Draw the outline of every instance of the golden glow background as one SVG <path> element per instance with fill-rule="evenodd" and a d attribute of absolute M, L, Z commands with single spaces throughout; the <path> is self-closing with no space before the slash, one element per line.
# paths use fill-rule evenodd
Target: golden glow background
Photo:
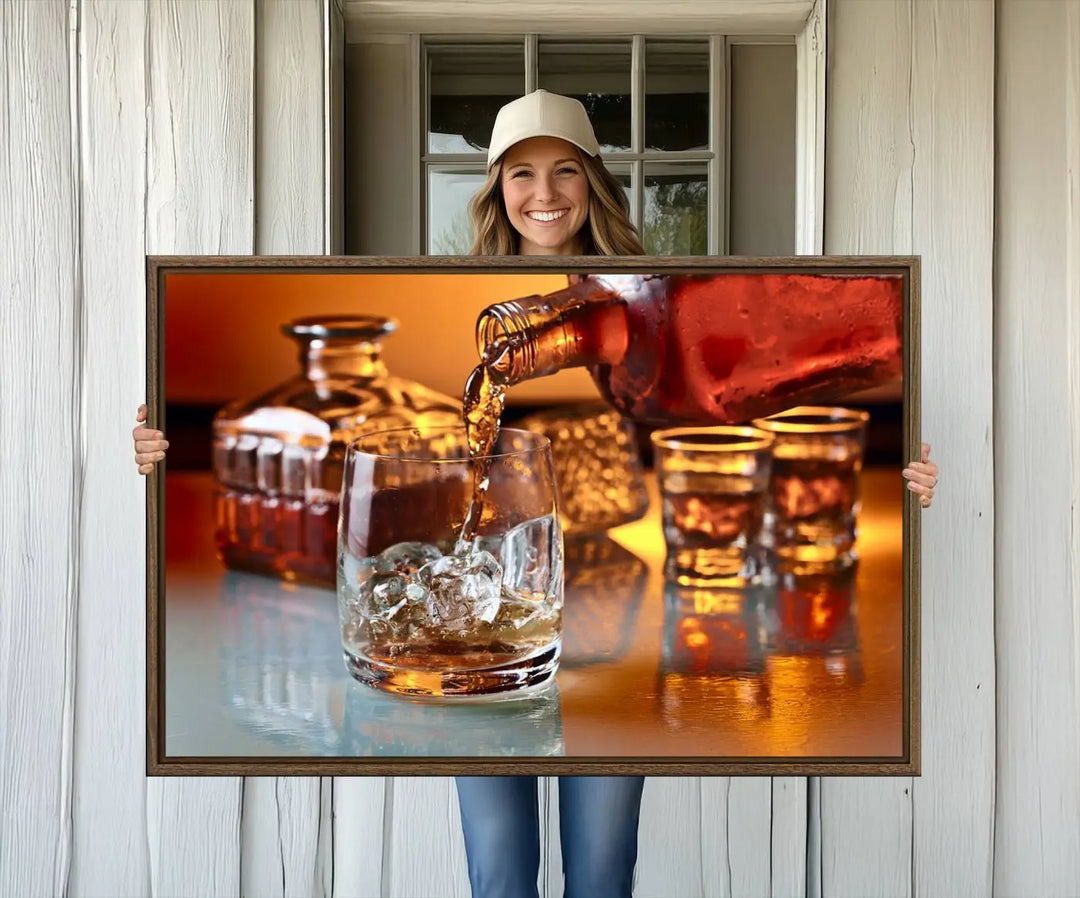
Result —
<path fill-rule="evenodd" d="M 281 325 L 291 319 L 322 314 L 369 314 L 395 318 L 399 329 L 383 341 L 383 359 L 392 374 L 417 381 L 459 400 L 466 378 L 479 359 L 473 330 L 480 311 L 495 302 L 554 291 L 568 286 L 565 274 L 374 274 L 359 272 L 346 274 L 292 273 L 254 274 L 248 273 L 170 274 L 165 277 L 165 390 L 168 403 L 221 404 L 239 397 L 251 397 L 300 372 L 295 341 L 281 333 Z M 580 368 L 519 385 L 510 395 L 510 403 L 541 403 L 595 398 L 599 395 L 588 374 Z"/>
<path fill-rule="evenodd" d="M 475 321 L 482 310 L 494 302 L 552 292 L 568 286 L 565 274 L 443 273 L 216 273 L 169 273 L 165 279 L 165 398 L 168 403 L 218 406 L 233 399 L 253 397 L 300 372 L 296 343 L 281 332 L 281 325 L 294 318 L 325 314 L 367 314 L 397 319 L 399 328 L 383 341 L 383 358 L 390 372 L 459 399 L 467 376 L 478 360 L 474 334 Z M 585 369 L 573 369 L 515 386 L 508 396 L 508 405 L 533 405 L 595 399 L 599 394 Z M 899 401 L 901 394 L 899 383 L 852 396 L 860 402 Z"/>

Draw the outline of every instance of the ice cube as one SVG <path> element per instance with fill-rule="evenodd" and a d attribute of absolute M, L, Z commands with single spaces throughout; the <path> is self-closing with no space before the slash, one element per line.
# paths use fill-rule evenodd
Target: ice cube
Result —
<path fill-rule="evenodd" d="M 407 586 L 405 591 L 407 599 L 413 603 L 426 603 L 428 596 L 428 591 L 425 586 L 418 582 L 412 581 Z"/>
<path fill-rule="evenodd" d="M 390 620 L 408 603 L 406 591 L 409 584 L 409 580 L 397 573 L 375 573 L 361 586 L 361 596 L 367 599 L 366 609 L 371 619 Z"/>
<path fill-rule="evenodd" d="M 561 537 L 554 517 L 549 515 L 523 522 L 505 533 L 502 543 L 503 585 L 511 594 L 525 598 L 551 594 L 562 577 L 562 560 Z"/>
<path fill-rule="evenodd" d="M 426 564 L 417 573 L 415 581 L 429 587 L 436 577 L 447 575 L 451 575 L 463 570 L 464 556 L 448 555 L 434 560 Z"/>
<path fill-rule="evenodd" d="M 489 623 L 493 621 L 499 610 L 502 570 L 497 560 L 488 551 L 478 550 L 464 556 L 446 556 L 427 565 L 419 572 L 419 579 L 429 590 L 427 608 L 433 623 L 450 630 L 465 630 L 471 621 L 479 620 Z"/>
<path fill-rule="evenodd" d="M 371 643 L 381 646 L 392 638 L 393 634 L 393 626 L 390 622 L 379 619 L 373 619 L 368 622 L 367 636 Z"/>
<path fill-rule="evenodd" d="M 487 623 L 491 623 L 499 611 L 503 571 L 499 563 L 492 554 L 484 550 L 478 550 L 468 555 L 469 568 L 464 577 L 465 583 L 464 593 L 472 605 L 472 614 L 477 618 Z"/>
<path fill-rule="evenodd" d="M 504 620 L 518 630 L 537 620 L 543 618 L 550 613 L 542 601 L 530 601 L 517 599 L 508 601 L 503 603 L 503 614 Z"/>
<path fill-rule="evenodd" d="M 382 605 L 397 603 L 404 595 L 409 582 L 406 579 L 396 574 L 377 574 L 372 579 L 373 584 L 372 593 L 375 599 Z"/>
<path fill-rule="evenodd" d="M 503 534 L 497 535 L 480 535 L 475 538 L 472 543 L 469 551 L 477 551 L 482 550 L 487 552 L 502 563 Z"/>
<path fill-rule="evenodd" d="M 470 575 L 474 574 L 478 575 L 482 574 L 494 583 L 496 587 L 500 586 L 503 573 L 502 565 L 493 554 L 483 549 L 475 549 L 465 559 L 468 563 L 467 571 Z"/>
<path fill-rule="evenodd" d="M 442 554 L 436 546 L 419 542 L 402 542 L 391 546 L 374 558 L 374 571 L 382 573 L 396 573 L 411 576 L 415 574 L 427 564 L 442 557 Z"/>

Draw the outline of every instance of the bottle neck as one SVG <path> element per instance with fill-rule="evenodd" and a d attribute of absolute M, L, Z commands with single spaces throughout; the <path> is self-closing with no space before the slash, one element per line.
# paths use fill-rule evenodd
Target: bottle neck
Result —
<path fill-rule="evenodd" d="M 481 313 L 476 325 L 476 339 L 484 364 L 491 368 L 506 385 L 553 374 L 562 369 L 617 362 L 626 349 L 625 315 L 619 296 L 600 280 L 584 277 L 566 289 L 541 296 L 536 295 L 494 304 Z"/>
<path fill-rule="evenodd" d="M 313 381 L 319 381 L 334 377 L 369 379 L 386 375 L 387 369 L 381 358 L 381 345 L 377 342 L 342 339 L 316 339 L 300 340 L 300 363 L 306 378 Z"/>

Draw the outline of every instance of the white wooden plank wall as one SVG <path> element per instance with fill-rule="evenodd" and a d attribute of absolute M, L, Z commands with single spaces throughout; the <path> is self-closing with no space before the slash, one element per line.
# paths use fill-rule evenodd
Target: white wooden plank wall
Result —
<path fill-rule="evenodd" d="M 998 134 L 998 250 L 997 254 L 995 491 L 997 521 L 996 566 L 998 656 L 997 783 L 994 884 L 997 895 L 1080 895 L 1080 552 L 1080 489 L 1080 385 L 1080 65 L 1080 11 L 1075 3 L 1006 1 L 999 4 Z"/>
<path fill-rule="evenodd" d="M 335 779 L 333 799 L 334 818 L 332 868 L 332 890 L 325 893 L 336 898 L 380 898 L 393 895 L 389 890 L 389 881 L 384 885 L 384 858 L 389 846 L 385 837 L 386 825 L 393 812 L 393 782 L 391 778 L 356 777 Z"/>
<path fill-rule="evenodd" d="M 327 203 L 324 164 L 323 8 L 319 1 L 265 0 L 254 5 L 254 253 L 264 255 L 319 254 L 328 250 L 324 208 Z M 315 777 L 249 777 L 244 780 L 241 832 L 241 881 L 243 898 L 322 898 L 329 895 L 331 883 L 326 867 L 333 840 L 332 820 L 333 780 Z"/>
<path fill-rule="evenodd" d="M 825 215 L 825 253 L 902 254 L 913 253 L 911 216 L 913 144 L 909 133 L 912 29 L 910 5 L 906 2 L 872 3 L 833 0 L 829 3 Z M 848 780 L 833 778 L 820 781 L 810 824 L 820 852 L 815 868 L 820 879 L 812 880 L 809 894 L 850 898 L 911 894 L 911 778 Z"/>
<path fill-rule="evenodd" d="M 0 181 L 3 197 L 0 218 L 0 314 L 0 441 L 4 454 L 0 478 L 0 692 L 0 879 L 5 895 L 57 895 L 64 887 L 69 869 L 76 639 L 78 539 L 83 470 L 79 369 L 80 307 L 77 177 L 73 167 L 71 104 L 71 49 L 66 2 L 55 0 L 36 4 L 7 4 L 0 8 L 0 70 L 6 107 L 0 119 Z"/>
<path fill-rule="evenodd" d="M 145 756 L 145 645 L 142 597 L 145 593 L 145 502 L 141 479 L 134 482 L 126 462 L 131 460 L 134 413 L 145 394 L 145 271 L 142 259 L 146 237 L 147 141 L 147 78 L 142 49 L 148 22 L 146 7 L 115 0 L 100 0 L 78 6 L 78 92 L 81 208 L 83 336 L 82 355 L 85 486 L 81 534 L 74 768 L 74 842 L 69 893 L 74 898 L 150 895 L 150 867 L 147 843 Z"/>
<path fill-rule="evenodd" d="M 994 7 L 985 1 L 868 3 L 836 0 L 829 35 L 830 62 L 826 172 L 826 253 L 913 253 L 922 256 L 922 433 L 943 473 L 940 497 L 922 519 L 922 776 L 916 779 L 824 780 L 821 785 L 822 895 L 988 895 L 991 885 L 994 779 L 992 344 Z"/>
<path fill-rule="evenodd" d="M 132 415 L 144 392 L 144 253 L 320 253 L 336 241 L 323 135 L 325 31 L 342 23 L 337 0 L 43 1 L 0 5 L 0 73 L 8 86 L 0 129 L 5 214 L 0 219 L 0 446 L 0 600 L 0 895 L 464 897 L 467 888 L 454 785 L 448 778 L 148 779 L 144 776 L 143 492 L 131 458 Z M 923 777 L 916 779 L 650 779 L 645 790 L 637 894 L 644 896 L 1077 895 L 1080 865 L 1080 178 L 1080 6 L 1000 0 L 996 69 L 994 3 L 836 0 L 830 4 L 825 250 L 923 255 L 923 430 L 943 471 L 941 492 L 923 524 Z M 545 780 L 545 898 L 561 896 L 555 781 Z M 995 71 L 999 156 L 993 156 Z M 997 227 L 997 301 L 991 278 Z"/>
<path fill-rule="evenodd" d="M 150 254 L 250 254 L 254 249 L 253 131 L 254 69 L 254 6 L 222 0 L 196 4 L 155 0 L 147 5 L 148 102 L 146 252 Z M 241 893 L 241 824 L 244 802 L 243 780 L 234 777 L 196 778 L 155 778 L 147 780 L 147 817 L 153 895 L 170 896 L 199 895 L 208 898 L 227 898 Z"/>
<path fill-rule="evenodd" d="M 774 830 L 771 782 L 769 778 L 687 777 L 650 777 L 645 783 L 639 831 L 639 855 L 635 895 L 639 898 L 668 898 L 674 889 L 687 898 L 734 898 L 771 894 L 773 837 L 783 839 L 793 831 L 787 816 Z M 783 843 L 777 850 L 778 857 L 788 857 L 797 847 Z M 780 803 L 780 812 L 791 812 L 790 803 Z M 557 830 L 551 836 L 557 849 Z M 561 891 L 551 891 L 552 897 L 561 895 Z"/>
<path fill-rule="evenodd" d="M 912 205 L 913 251 L 922 255 L 922 432 L 943 472 L 941 499 L 922 518 L 922 776 L 912 782 L 912 891 L 915 896 L 979 895 L 991 893 L 995 759 L 994 579 L 993 378 L 994 118 L 995 12 L 992 4 L 981 0 L 912 2 L 912 139 L 914 146 Z"/>

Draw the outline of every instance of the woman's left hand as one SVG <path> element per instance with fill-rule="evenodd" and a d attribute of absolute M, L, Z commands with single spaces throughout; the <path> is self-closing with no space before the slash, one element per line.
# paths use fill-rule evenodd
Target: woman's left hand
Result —
<path fill-rule="evenodd" d="M 918 496 L 922 507 L 927 508 L 931 506 L 938 477 L 938 469 L 937 465 L 929 461 L 930 446 L 924 442 L 921 446 L 921 462 L 913 462 L 903 470 L 902 476 L 908 480 L 907 488 Z"/>

